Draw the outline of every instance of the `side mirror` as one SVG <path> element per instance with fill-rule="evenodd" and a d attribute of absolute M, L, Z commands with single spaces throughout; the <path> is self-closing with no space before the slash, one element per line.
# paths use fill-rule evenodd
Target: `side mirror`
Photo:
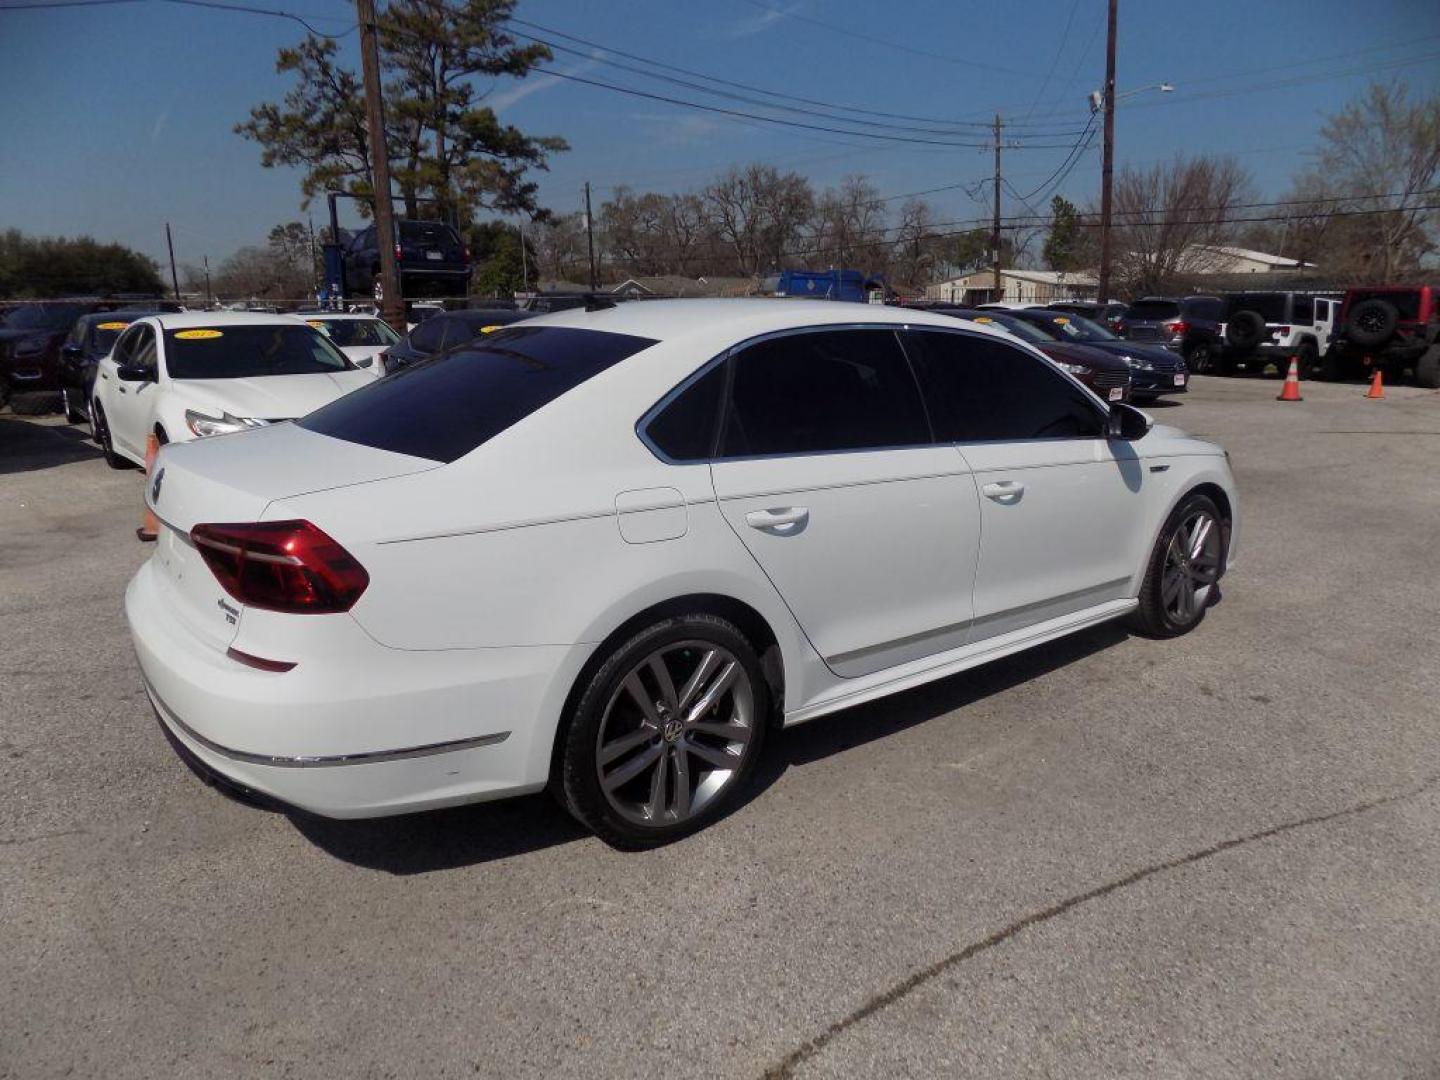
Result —
<path fill-rule="evenodd" d="M 373 366 L 374 362 L 374 356 L 368 356 L 353 362 L 357 368 L 369 368 Z"/>
<path fill-rule="evenodd" d="M 1112 403 L 1108 417 L 1107 436 L 1112 439 L 1131 441 L 1140 439 L 1150 431 L 1153 421 L 1146 413 L 1129 405 L 1121 403 Z"/>
<path fill-rule="evenodd" d="M 117 374 L 120 380 L 128 382 L 147 382 L 155 380 L 155 375 L 152 369 L 142 365 L 132 364 L 120 364 L 117 369 Z"/>
<path fill-rule="evenodd" d="M 61 346 L 60 354 L 62 359 L 73 362 L 79 361 L 83 356 L 83 350 L 80 345 L 73 343 L 67 343 Z"/>

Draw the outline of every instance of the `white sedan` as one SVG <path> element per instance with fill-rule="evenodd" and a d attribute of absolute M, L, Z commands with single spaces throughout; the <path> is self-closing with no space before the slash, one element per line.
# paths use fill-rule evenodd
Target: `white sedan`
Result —
<path fill-rule="evenodd" d="M 411 367 L 292 423 L 162 451 L 146 498 L 163 524 L 157 550 L 128 586 L 126 610 L 149 697 L 183 757 L 207 777 L 330 817 L 386 815 L 551 788 L 578 819 L 618 846 L 658 845 L 723 814 L 752 775 L 772 724 L 794 724 L 925 683 L 1116 617 L 1160 638 L 1193 630 L 1215 598 L 1238 534 L 1238 501 L 1224 451 L 1120 405 L 1106 405 L 1026 343 L 969 322 L 903 309 L 798 301 L 661 301 L 559 313 L 505 328 L 425 365 Z"/>
<path fill-rule="evenodd" d="M 385 374 L 383 355 L 387 349 L 400 341 L 402 337 L 381 319 L 372 315 L 338 312 L 307 312 L 301 316 L 310 325 L 325 332 L 332 342 L 358 367 L 368 370 L 373 377 L 381 377 Z"/>
<path fill-rule="evenodd" d="M 143 464 L 147 439 L 153 433 L 162 444 L 239 431 L 301 416 L 375 380 L 347 359 L 321 331 L 292 316 L 213 312 L 187 314 L 162 314 L 135 320 L 117 339 L 109 355 L 99 362 L 90 406 L 92 429 L 112 467 Z"/>

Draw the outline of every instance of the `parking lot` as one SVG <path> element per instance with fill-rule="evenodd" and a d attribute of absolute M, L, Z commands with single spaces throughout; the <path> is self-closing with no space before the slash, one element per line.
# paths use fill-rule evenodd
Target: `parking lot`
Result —
<path fill-rule="evenodd" d="M 0 744 L 6 811 L 0 826 L 0 993 L 5 1001 L 0 1076 L 1237 1076 L 1423 1076 L 1440 1069 L 1440 684 L 1437 651 L 1440 393 L 1399 386 L 1368 402 L 1359 384 L 1305 383 L 1303 404 L 1276 404 L 1277 380 L 1199 378 L 1188 395 L 1152 414 L 1228 447 L 1244 502 L 1242 547 L 1219 604 L 1193 635 L 1160 643 L 1107 626 L 780 735 L 754 797 L 720 824 L 666 849 L 624 855 L 587 834 L 543 796 L 369 823 L 322 821 L 241 805 L 202 785 L 170 750 L 145 700 L 122 614 L 123 586 L 150 552 L 136 541 L 142 474 L 109 470 L 82 428 L 0 414 Z"/>

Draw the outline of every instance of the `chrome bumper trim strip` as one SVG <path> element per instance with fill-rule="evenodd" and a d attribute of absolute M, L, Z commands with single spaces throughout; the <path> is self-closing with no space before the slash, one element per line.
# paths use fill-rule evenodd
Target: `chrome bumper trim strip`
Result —
<path fill-rule="evenodd" d="M 510 731 L 505 731 L 469 738 L 394 750 L 318 756 L 282 756 L 251 753 L 228 748 L 205 737 L 186 724 L 159 696 L 146 679 L 145 686 L 148 694 L 161 713 L 164 721 L 175 726 L 188 738 L 210 751 L 234 761 L 250 764 L 282 768 L 314 768 L 381 763 L 436 755 L 498 744 L 508 738 Z"/>

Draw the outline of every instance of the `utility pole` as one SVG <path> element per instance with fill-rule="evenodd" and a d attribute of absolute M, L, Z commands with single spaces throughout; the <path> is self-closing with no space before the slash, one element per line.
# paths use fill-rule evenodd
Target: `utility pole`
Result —
<path fill-rule="evenodd" d="M 517 231 L 519 235 L 522 260 L 522 292 L 528 292 L 528 258 L 526 250 L 525 236 L 522 222 L 517 221 Z"/>
<path fill-rule="evenodd" d="M 170 266 L 172 274 L 172 284 L 176 301 L 180 301 L 180 292 L 178 284 L 178 276 L 176 272 L 176 266 L 171 235 L 170 224 L 167 222 L 165 227 Z"/>
<path fill-rule="evenodd" d="M 208 253 L 202 257 L 204 266 L 205 284 L 207 303 L 207 307 L 213 307 L 214 303 L 214 298 L 211 286 L 210 274 L 208 264 Z"/>
<path fill-rule="evenodd" d="M 1108 31 L 1104 93 L 1104 118 L 1101 209 L 1100 262 L 1098 276 L 1098 300 L 1103 302 L 1110 298 L 1112 206 L 1113 198 L 1114 121 L 1115 109 L 1117 12 L 1118 0 L 1108 0 Z"/>
<path fill-rule="evenodd" d="M 315 231 L 313 225 L 313 215 L 308 220 L 309 246 L 310 265 L 312 281 L 312 290 L 318 298 L 320 290 L 319 280 L 316 265 Z"/>
<path fill-rule="evenodd" d="M 594 249 L 593 234 L 593 217 L 591 206 L 590 184 L 587 180 L 584 185 L 587 244 L 589 261 L 590 287 L 592 291 L 598 289 L 598 281 Z"/>
<path fill-rule="evenodd" d="M 406 328 L 395 247 L 395 233 L 391 196 L 391 183 L 381 90 L 375 8 L 373 0 L 356 0 L 357 21 L 359 25 L 367 126 L 369 139 L 374 207 L 380 262 L 381 316 L 396 332 L 404 335 Z"/>
<path fill-rule="evenodd" d="M 1003 289 L 1001 271 L 1001 144 L 1002 122 L 1001 116 L 997 113 L 994 122 L 994 180 L 993 221 L 991 238 L 993 277 L 993 303 L 1003 300 Z"/>

